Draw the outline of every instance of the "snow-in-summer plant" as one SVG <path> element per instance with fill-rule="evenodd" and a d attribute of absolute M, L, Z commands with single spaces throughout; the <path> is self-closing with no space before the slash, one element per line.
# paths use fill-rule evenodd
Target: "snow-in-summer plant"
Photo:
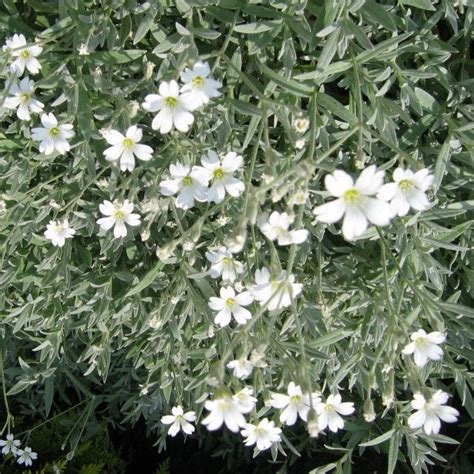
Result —
<path fill-rule="evenodd" d="M 255 471 L 299 469 L 303 472 L 428 472 L 434 465 L 447 472 L 472 472 L 468 437 L 474 415 L 472 237 L 473 120 L 470 48 L 474 22 L 474 7 L 467 1 L 413 0 L 198 2 L 194 1 L 34 2 L 20 0 L 0 2 L 0 77 L 3 89 L 0 93 L 0 414 L 0 471 L 25 467 L 42 470 L 51 453 L 33 442 L 36 427 L 70 426 L 58 449 L 67 462 L 88 435 L 143 423 L 151 445 L 162 451 L 173 436 L 187 451 L 198 445 L 212 457 L 222 457 L 222 470 L 246 472 L 250 458 Z"/>

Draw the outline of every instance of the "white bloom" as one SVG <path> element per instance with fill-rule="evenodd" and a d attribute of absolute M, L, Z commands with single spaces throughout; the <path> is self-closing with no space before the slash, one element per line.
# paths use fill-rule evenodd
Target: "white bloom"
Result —
<path fill-rule="evenodd" d="M 294 145 L 297 150 L 301 150 L 305 147 L 306 143 L 305 139 L 303 138 L 296 140 L 295 145 Z"/>
<path fill-rule="evenodd" d="M 27 46 L 27 42 L 25 36 L 22 34 L 14 34 L 12 38 L 6 40 L 6 44 L 2 47 L 4 51 L 9 50 L 13 58 L 16 58 L 10 66 L 10 71 L 20 77 L 24 72 L 25 68 L 32 74 L 37 74 L 41 68 L 41 65 L 36 58 L 42 51 L 42 47 L 37 45 Z"/>
<path fill-rule="evenodd" d="M 288 395 L 282 394 L 272 394 L 271 396 L 270 405 L 275 408 L 283 410 L 280 415 L 280 422 L 290 426 L 295 424 L 299 415 L 302 420 L 307 421 L 308 413 L 310 409 L 310 398 L 309 394 L 303 394 L 301 387 L 294 384 L 294 382 L 290 382 L 287 389 Z M 317 394 L 313 394 L 312 399 L 313 404 L 316 404 L 321 400 Z"/>
<path fill-rule="evenodd" d="M 305 133 L 308 129 L 310 124 L 309 120 L 305 117 L 300 116 L 294 119 L 293 120 L 292 124 L 293 128 L 296 132 L 301 134 Z"/>
<path fill-rule="evenodd" d="M 70 150 L 70 146 L 67 140 L 74 136 L 73 127 L 71 124 L 65 124 L 59 125 L 55 116 L 51 113 L 41 115 L 41 120 L 43 127 L 33 128 L 31 137 L 35 141 L 40 142 L 39 149 L 40 152 L 50 156 L 55 150 L 60 154 L 65 154 Z"/>
<path fill-rule="evenodd" d="M 29 121 L 31 118 L 30 112 L 37 113 L 41 113 L 44 106 L 45 105 L 33 97 L 34 89 L 34 82 L 27 77 L 24 77 L 18 85 L 15 81 L 10 87 L 9 92 L 10 96 L 5 99 L 4 104 L 5 108 L 13 110 L 16 109 L 17 117 L 21 120 Z"/>
<path fill-rule="evenodd" d="M 216 297 L 210 297 L 209 302 L 209 307 L 218 312 L 214 320 L 215 323 L 222 327 L 226 326 L 230 323 L 232 315 L 239 325 L 245 324 L 252 316 L 250 312 L 243 307 L 250 304 L 253 300 L 252 295 L 247 291 L 236 295 L 235 290 L 230 286 L 220 288 L 220 298 Z"/>
<path fill-rule="evenodd" d="M 336 432 L 344 427 L 344 421 L 340 415 L 351 415 L 355 410 L 353 402 L 343 402 L 340 394 L 334 395 L 330 394 L 325 402 L 321 401 L 315 404 L 315 409 L 318 415 L 318 424 L 321 431 L 328 427 L 332 432 Z"/>
<path fill-rule="evenodd" d="M 245 387 L 234 395 L 233 399 L 237 404 L 241 413 L 246 414 L 251 412 L 256 406 L 257 400 L 253 395 L 253 388 Z"/>
<path fill-rule="evenodd" d="M 432 185 L 434 178 L 428 169 L 424 168 L 414 173 L 408 169 L 397 168 L 393 174 L 394 182 L 383 185 L 380 189 L 377 195 L 378 199 L 389 202 L 394 215 L 405 216 L 411 207 L 418 211 L 426 210 L 429 206 L 429 202 L 426 193 L 427 189 Z"/>
<path fill-rule="evenodd" d="M 302 292 L 303 284 L 294 283 L 295 279 L 294 275 L 290 275 L 288 279 L 285 271 L 282 271 L 277 278 L 272 279 L 269 271 L 265 266 L 260 270 L 256 270 L 255 276 L 256 284 L 249 287 L 251 293 L 256 301 L 260 302 L 261 306 L 267 306 L 267 309 L 271 311 L 287 307 L 291 305 L 292 299 L 297 297 Z"/>
<path fill-rule="evenodd" d="M 233 371 L 233 376 L 239 379 L 245 379 L 249 377 L 252 373 L 254 366 L 252 362 L 246 359 L 242 358 L 231 361 L 227 364 L 227 368 L 232 369 Z"/>
<path fill-rule="evenodd" d="M 84 43 L 80 44 L 78 51 L 79 56 L 86 56 L 90 54 L 89 52 L 88 45 Z"/>
<path fill-rule="evenodd" d="M 164 195 L 169 196 L 177 194 L 176 203 L 176 207 L 187 210 L 194 206 L 194 200 L 202 202 L 207 201 L 207 181 L 202 179 L 201 174 L 197 172 L 189 166 L 183 165 L 179 162 L 170 166 L 170 172 L 171 178 L 160 182 L 160 192 Z"/>
<path fill-rule="evenodd" d="M 352 240 L 362 234 L 368 228 L 368 222 L 378 226 L 388 225 L 392 215 L 391 208 L 386 202 L 370 197 L 378 192 L 383 183 L 384 171 L 377 171 L 376 165 L 372 165 L 363 170 L 355 184 L 351 176 L 341 170 L 337 170 L 325 177 L 325 186 L 331 195 L 337 197 L 334 201 L 316 207 L 313 211 L 319 221 L 326 223 L 334 223 L 344 217 L 342 230 L 345 240 Z"/>
<path fill-rule="evenodd" d="M 414 398 L 411 403 L 412 408 L 417 411 L 410 416 L 408 420 L 409 427 L 413 429 L 417 429 L 423 426 L 424 430 L 427 435 L 434 434 L 438 434 L 440 430 L 441 424 L 440 420 L 450 423 L 456 422 L 459 412 L 454 408 L 448 406 L 444 406 L 448 400 L 449 395 L 441 390 L 437 390 L 430 400 L 426 400 L 422 394 L 418 393 L 414 394 Z"/>
<path fill-rule="evenodd" d="M 263 451 L 271 447 L 272 444 L 281 441 L 280 435 L 282 431 L 281 429 L 275 426 L 274 422 L 264 418 L 256 425 L 247 423 L 241 432 L 242 436 L 246 438 L 244 441 L 246 446 L 252 446 L 256 444 L 259 450 Z"/>
<path fill-rule="evenodd" d="M 14 435 L 13 434 L 9 434 L 6 436 L 6 440 L 0 440 L 0 447 L 2 447 L 2 454 L 6 455 L 10 453 L 14 454 L 12 455 L 17 455 L 18 449 L 21 443 L 19 440 L 14 439 Z"/>
<path fill-rule="evenodd" d="M 23 464 L 26 466 L 31 466 L 33 461 L 37 459 L 37 453 L 33 452 L 31 448 L 26 446 L 24 450 L 20 449 L 16 453 L 18 457 L 17 462 L 19 465 Z"/>
<path fill-rule="evenodd" d="M 97 224 L 99 224 L 102 230 L 106 231 L 114 226 L 114 238 L 126 237 L 127 233 L 127 228 L 125 224 L 132 226 L 136 226 L 140 225 L 140 215 L 132 213 L 134 207 L 133 203 L 130 203 L 127 199 L 121 204 L 117 202 L 112 203 L 106 199 L 99 207 L 101 213 L 106 216 L 97 220 Z"/>
<path fill-rule="evenodd" d="M 282 213 L 275 211 L 269 216 L 268 220 L 260 223 L 259 227 L 262 233 L 270 240 L 277 240 L 279 246 L 295 244 L 299 244 L 303 242 L 307 239 L 309 233 L 306 229 L 296 230 L 288 230 L 293 221 L 286 212 Z"/>
<path fill-rule="evenodd" d="M 237 432 L 246 425 L 246 420 L 242 413 L 241 408 L 238 402 L 228 395 L 224 395 L 213 400 L 207 400 L 205 403 L 205 408 L 210 412 L 206 418 L 201 422 L 207 426 L 208 431 L 214 431 L 220 428 L 224 422 L 227 428 L 233 432 Z"/>
<path fill-rule="evenodd" d="M 210 99 L 220 96 L 221 94 L 218 89 L 223 85 L 219 82 L 209 77 L 210 73 L 210 69 L 209 64 L 198 61 L 193 67 L 192 69 L 186 68 L 181 74 L 181 80 L 184 84 L 181 89 L 181 93 L 190 93 L 193 97 L 198 107 L 208 103 Z"/>
<path fill-rule="evenodd" d="M 221 276 L 223 280 L 232 283 L 235 281 L 238 275 L 244 272 L 244 268 L 242 263 L 234 259 L 232 253 L 228 251 L 225 247 L 221 247 L 214 251 L 210 251 L 206 252 L 206 258 L 212 263 L 209 273 L 212 278 L 217 278 Z"/>
<path fill-rule="evenodd" d="M 168 435 L 174 437 L 180 430 L 187 434 L 191 435 L 195 431 L 195 427 L 191 423 L 196 420 L 196 415 L 194 411 L 191 411 L 184 413 L 182 406 L 178 404 L 178 406 L 172 408 L 172 415 L 167 415 L 162 417 L 161 420 L 162 424 L 171 425 L 168 430 Z"/>
<path fill-rule="evenodd" d="M 178 83 L 174 80 L 167 82 L 162 82 L 159 87 L 159 94 L 150 94 L 145 97 L 145 102 L 141 104 L 145 110 L 149 112 L 158 112 L 152 123 L 152 128 L 159 131 L 163 134 L 170 132 L 173 127 L 182 132 L 187 132 L 194 121 L 194 117 L 191 112 L 197 107 L 193 98 L 188 94 L 180 94 Z"/>
<path fill-rule="evenodd" d="M 419 367 L 424 367 L 430 359 L 437 361 L 443 357 L 443 350 L 438 345 L 442 343 L 446 340 L 446 335 L 440 332 L 435 331 L 428 334 L 422 329 L 412 333 L 411 338 L 412 342 L 405 346 L 402 352 L 405 354 L 414 354 L 414 358 L 415 364 Z"/>
<path fill-rule="evenodd" d="M 223 201 L 225 196 L 226 192 L 232 196 L 237 197 L 245 190 L 245 186 L 243 182 L 232 175 L 243 166 L 243 160 L 242 156 L 238 155 L 234 152 L 230 152 L 220 159 L 218 155 L 214 151 L 210 150 L 207 155 L 202 157 L 201 162 L 203 166 L 195 166 L 194 169 L 200 174 L 202 181 L 207 183 L 211 180 L 211 185 L 208 191 L 208 201 L 218 203 Z"/>
<path fill-rule="evenodd" d="M 64 219 L 63 221 L 50 221 L 44 234 L 45 237 L 52 242 L 53 246 L 63 247 L 65 243 L 65 239 L 72 238 L 75 233 L 75 229 L 69 227 L 68 219 Z"/>
<path fill-rule="evenodd" d="M 111 130 L 103 134 L 105 139 L 112 146 L 106 149 L 104 153 L 107 161 L 115 161 L 120 159 L 120 167 L 122 171 L 133 171 L 135 164 L 135 156 L 142 161 L 149 161 L 152 157 L 153 150 L 149 145 L 139 144 L 142 138 L 142 130 L 136 126 L 132 126 L 128 128 L 125 136 L 115 130 Z"/>

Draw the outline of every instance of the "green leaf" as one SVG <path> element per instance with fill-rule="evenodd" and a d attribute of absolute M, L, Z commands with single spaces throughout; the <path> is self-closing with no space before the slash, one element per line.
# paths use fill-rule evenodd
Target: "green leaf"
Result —
<path fill-rule="evenodd" d="M 430 11 L 434 11 L 436 10 L 431 1 L 429 0 L 400 0 L 400 3 L 404 5 L 411 6 L 421 9 Z"/>
<path fill-rule="evenodd" d="M 122 51 L 94 51 L 87 57 L 100 63 L 109 64 L 125 64 L 133 61 L 143 56 L 147 52 L 144 50 L 126 50 Z"/>
<path fill-rule="evenodd" d="M 384 26 L 388 30 L 393 32 L 397 30 L 396 22 L 392 19 L 395 15 L 388 13 L 386 8 L 373 0 L 367 0 L 361 10 L 361 12 L 371 19 L 377 24 Z"/>
<path fill-rule="evenodd" d="M 150 30 L 154 23 L 157 14 L 157 10 L 156 6 L 151 6 L 145 13 L 143 18 L 138 27 L 133 40 L 134 45 L 138 44 L 147 34 Z"/>
<path fill-rule="evenodd" d="M 298 82 L 291 79 L 287 79 L 282 76 L 269 68 L 261 62 L 258 62 L 258 66 L 264 75 L 277 84 L 285 90 L 299 96 L 307 97 L 311 95 L 314 89 Z"/>
<path fill-rule="evenodd" d="M 387 474 L 393 474 L 397 463 L 401 437 L 401 432 L 397 430 L 393 435 L 390 441 L 389 448 L 388 462 L 387 469 Z"/>
<path fill-rule="evenodd" d="M 324 107 L 328 111 L 335 115 L 346 122 L 353 124 L 356 124 L 358 120 L 356 116 L 342 105 L 342 104 L 332 97 L 324 93 L 317 93 L 317 105 Z"/>
<path fill-rule="evenodd" d="M 269 21 L 265 21 L 252 23 L 248 23 L 236 25 L 233 29 L 233 31 L 239 33 L 252 35 L 253 34 L 257 34 L 273 30 L 273 29 L 282 24 L 282 20 L 271 20 Z"/>
<path fill-rule="evenodd" d="M 382 443 L 390 439 L 395 431 L 395 429 L 391 429 L 385 433 L 369 441 L 362 443 L 359 444 L 360 447 L 365 447 L 374 446 Z"/>
<path fill-rule="evenodd" d="M 131 288 L 125 296 L 125 298 L 132 296 L 139 293 L 146 288 L 152 284 L 164 266 L 163 262 L 159 261 L 155 265 L 152 269 L 150 269 L 146 275 L 140 280 L 138 284 Z"/>

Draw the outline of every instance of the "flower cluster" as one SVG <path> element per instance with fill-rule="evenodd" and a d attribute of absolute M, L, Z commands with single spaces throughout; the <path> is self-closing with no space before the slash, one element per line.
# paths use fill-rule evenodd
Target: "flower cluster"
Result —
<path fill-rule="evenodd" d="M 411 207 L 419 211 L 427 209 L 429 205 L 426 192 L 433 182 L 433 176 L 426 168 L 414 173 L 410 170 L 397 168 L 393 175 L 394 182 L 383 185 L 383 179 L 386 172 L 377 169 L 376 165 L 372 165 L 363 170 L 355 182 L 351 176 L 342 170 L 337 170 L 325 177 L 325 186 L 330 195 L 338 198 L 330 202 L 316 207 L 313 211 L 318 221 L 329 224 L 334 223 L 343 218 L 342 232 L 345 239 L 352 240 L 362 235 L 366 230 L 369 223 L 378 226 L 387 226 L 393 217 L 406 215 Z"/>
<path fill-rule="evenodd" d="M 7 434 L 5 441 L 4 439 L 0 440 L 0 448 L 2 448 L 2 454 L 6 456 L 10 455 L 14 457 L 19 465 L 23 465 L 27 467 L 32 465 L 33 461 L 37 459 L 37 453 L 32 451 L 32 448 L 26 447 L 23 449 L 20 448 L 21 444 L 20 440 L 15 439 L 13 434 Z"/>

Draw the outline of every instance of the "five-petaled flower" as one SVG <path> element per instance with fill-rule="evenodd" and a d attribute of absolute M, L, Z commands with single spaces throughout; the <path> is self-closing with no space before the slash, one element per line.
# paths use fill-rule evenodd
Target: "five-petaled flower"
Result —
<path fill-rule="evenodd" d="M 19 448 L 16 454 L 18 456 L 17 459 L 17 463 L 21 465 L 22 463 L 26 466 L 31 466 L 33 461 L 37 459 L 38 456 L 37 453 L 32 451 L 32 448 L 26 446 L 23 450 Z"/>
<path fill-rule="evenodd" d="M 376 196 L 381 200 L 390 202 L 390 206 L 394 215 L 405 216 L 408 212 L 410 207 L 418 211 L 426 210 L 430 204 L 425 193 L 434 181 L 434 177 L 428 169 L 424 168 L 414 173 L 409 169 L 397 168 L 393 174 L 394 182 L 383 185 Z"/>
<path fill-rule="evenodd" d="M 163 134 L 169 133 L 173 127 L 182 132 L 187 132 L 194 121 L 194 115 L 191 113 L 197 106 L 196 102 L 190 93 L 180 94 L 179 85 L 174 79 L 169 82 L 162 82 L 159 87 L 159 94 L 150 94 L 145 97 L 145 101 L 142 105 L 145 110 L 149 112 L 158 112 L 152 122 L 152 128 L 159 131 Z"/>
<path fill-rule="evenodd" d="M 424 367 L 430 359 L 436 361 L 440 360 L 443 356 L 443 350 L 438 346 L 446 340 L 446 335 L 437 331 L 427 334 L 422 328 L 412 334 L 411 337 L 412 342 L 405 346 L 402 351 L 405 354 L 414 354 L 414 360 L 416 365 L 420 367 Z"/>
<path fill-rule="evenodd" d="M 411 402 L 411 407 L 417 411 L 408 418 L 408 424 L 410 428 L 415 429 L 422 427 L 427 435 L 438 434 L 441 426 L 441 420 L 450 423 L 456 422 L 460 413 L 454 408 L 445 405 L 448 400 L 449 395 L 441 390 L 437 390 L 428 401 L 421 393 L 414 394 L 414 398 Z"/>
<path fill-rule="evenodd" d="M 186 434 L 191 435 L 195 431 L 195 427 L 191 424 L 196 420 L 196 415 L 194 411 L 190 411 L 185 413 L 181 405 L 172 408 L 172 415 L 166 415 L 161 418 L 161 422 L 166 425 L 170 425 L 168 431 L 168 435 L 172 436 L 172 437 L 176 436 L 179 431 L 182 431 Z"/>
<path fill-rule="evenodd" d="M 233 360 L 226 364 L 228 368 L 233 370 L 233 376 L 239 379 L 245 379 L 249 377 L 252 373 L 254 365 L 251 361 L 244 358 Z"/>
<path fill-rule="evenodd" d="M 162 180 L 159 185 L 161 193 L 166 196 L 170 196 L 178 194 L 175 201 L 176 207 L 187 210 L 194 206 L 194 201 L 204 202 L 207 201 L 207 180 L 202 178 L 202 175 L 189 166 L 178 163 L 170 164 L 170 179 Z"/>
<path fill-rule="evenodd" d="M 225 424 L 230 431 L 234 432 L 238 432 L 240 428 L 245 427 L 246 421 L 241 406 L 237 400 L 229 394 L 223 394 L 223 395 L 212 400 L 207 400 L 205 403 L 205 407 L 209 412 L 206 418 L 201 422 L 206 426 L 209 431 L 215 431 Z"/>
<path fill-rule="evenodd" d="M 207 104 L 211 98 L 215 98 L 221 95 L 218 89 L 223 85 L 221 83 L 209 77 L 211 71 L 208 62 L 197 61 L 194 65 L 192 69 L 186 68 L 181 74 L 181 80 L 184 84 L 181 88 L 181 93 L 189 93 L 193 98 L 197 107 Z"/>
<path fill-rule="evenodd" d="M 5 99 L 4 104 L 5 108 L 13 110 L 16 109 L 17 117 L 21 120 L 28 121 L 32 118 L 30 112 L 37 113 L 41 113 L 45 105 L 39 101 L 33 96 L 34 92 L 34 81 L 29 79 L 28 77 L 24 77 L 19 84 L 15 82 L 10 86 L 9 91 L 10 96 Z"/>
<path fill-rule="evenodd" d="M 278 245 L 283 246 L 294 244 L 299 244 L 305 241 L 309 235 L 308 231 L 304 229 L 296 230 L 289 230 L 290 225 L 293 223 L 293 220 L 286 212 L 282 213 L 275 211 L 266 219 L 261 221 L 259 227 L 262 233 L 270 240 L 277 240 Z"/>
<path fill-rule="evenodd" d="M 18 447 L 22 444 L 19 440 L 14 439 L 14 435 L 12 434 L 7 434 L 6 439 L 4 440 L 0 440 L 0 446 L 2 449 L 2 454 L 6 455 L 10 453 L 14 455 L 16 455 L 18 451 Z"/>
<path fill-rule="evenodd" d="M 104 153 L 107 161 L 115 161 L 120 160 L 120 167 L 122 171 L 133 171 L 135 164 L 135 156 L 142 161 L 149 161 L 152 157 L 153 150 L 150 146 L 138 143 L 142 140 L 142 130 L 136 126 L 130 126 L 126 132 L 125 136 L 116 130 L 111 130 L 104 133 L 105 140 L 112 146 L 106 149 Z"/>
<path fill-rule="evenodd" d="M 216 251 L 211 250 L 206 253 L 206 258 L 211 262 L 211 266 L 209 273 L 212 278 L 218 278 L 222 276 L 223 281 L 233 283 L 236 279 L 238 275 L 244 272 L 243 264 L 235 259 L 234 258 L 232 253 L 224 247 L 219 247 Z"/>
<path fill-rule="evenodd" d="M 134 206 L 127 198 L 122 204 L 118 202 L 113 203 L 107 200 L 99 205 L 100 212 L 107 217 L 99 218 L 97 221 L 102 230 L 106 231 L 114 226 L 114 237 L 117 238 L 126 237 L 127 233 L 127 229 L 126 224 L 132 226 L 132 227 L 140 225 L 140 217 L 138 214 L 132 213 Z"/>
<path fill-rule="evenodd" d="M 280 415 L 280 422 L 290 426 L 296 423 L 298 416 L 303 420 L 307 421 L 308 414 L 311 407 L 311 403 L 314 405 L 320 401 L 319 394 L 312 394 L 312 398 L 309 394 L 303 392 L 300 386 L 295 384 L 294 382 L 290 382 L 287 391 L 288 394 L 271 394 L 270 405 L 275 408 L 283 410 Z"/>
<path fill-rule="evenodd" d="M 245 439 L 244 442 L 246 446 L 252 446 L 256 444 L 257 447 L 261 452 L 271 447 L 273 444 L 281 441 L 281 429 L 275 426 L 274 422 L 264 418 L 257 425 L 248 423 L 246 423 L 244 429 L 240 432 Z"/>
<path fill-rule="evenodd" d="M 75 234 L 75 229 L 71 228 L 69 225 L 68 219 L 64 219 L 63 221 L 50 221 L 44 234 L 45 237 L 52 242 L 53 246 L 63 247 L 65 243 L 65 239 L 72 238 Z"/>
<path fill-rule="evenodd" d="M 9 51 L 14 60 L 10 65 L 10 71 L 19 76 L 23 75 L 25 68 L 32 74 L 37 74 L 41 68 L 41 63 L 35 58 L 41 54 L 43 48 L 38 45 L 34 45 L 28 46 L 25 36 L 22 34 L 14 34 L 12 38 L 6 40 L 6 43 L 3 48 L 4 51 Z"/>
<path fill-rule="evenodd" d="M 243 307 L 248 306 L 253 300 L 252 295 L 247 291 L 237 294 L 231 286 L 220 288 L 220 297 L 210 297 L 209 304 L 210 308 L 218 312 L 214 320 L 215 323 L 222 327 L 226 326 L 230 323 L 232 315 L 237 323 L 241 325 L 246 323 L 252 316 L 249 310 Z"/>
<path fill-rule="evenodd" d="M 202 166 L 195 166 L 194 169 L 198 172 L 201 177 L 203 182 L 212 182 L 208 192 L 208 201 L 218 203 L 223 201 L 225 196 L 226 192 L 233 197 L 238 197 L 245 190 L 245 186 L 243 182 L 232 175 L 243 166 L 243 157 L 234 152 L 230 152 L 221 158 L 214 151 L 210 150 L 207 155 L 202 157 L 201 162 Z"/>
<path fill-rule="evenodd" d="M 318 414 L 318 425 L 320 432 L 328 426 L 330 431 L 335 432 L 344 427 L 344 419 L 339 415 L 351 415 L 355 410 L 353 402 L 342 402 L 341 394 L 331 395 L 328 396 L 325 402 L 319 401 L 315 406 L 316 413 Z"/>
<path fill-rule="evenodd" d="M 371 165 L 362 171 L 355 183 L 352 177 L 344 171 L 338 169 L 325 177 L 325 185 L 328 192 L 337 199 L 325 204 L 316 207 L 313 211 L 319 221 L 325 223 L 334 223 L 338 221 L 344 216 L 342 230 L 344 238 L 350 241 L 362 235 L 367 228 L 369 222 L 378 226 L 388 225 L 392 216 L 392 211 L 387 202 L 372 197 L 380 190 L 383 183 L 384 171 L 378 171 L 375 165 Z"/>
<path fill-rule="evenodd" d="M 73 126 L 70 124 L 63 124 L 59 125 L 57 120 L 53 113 L 41 115 L 41 120 L 43 127 L 37 127 L 32 129 L 32 140 L 40 142 L 38 150 L 46 155 L 52 155 L 55 150 L 60 154 L 65 154 L 70 150 L 70 146 L 68 140 L 74 136 Z"/>

